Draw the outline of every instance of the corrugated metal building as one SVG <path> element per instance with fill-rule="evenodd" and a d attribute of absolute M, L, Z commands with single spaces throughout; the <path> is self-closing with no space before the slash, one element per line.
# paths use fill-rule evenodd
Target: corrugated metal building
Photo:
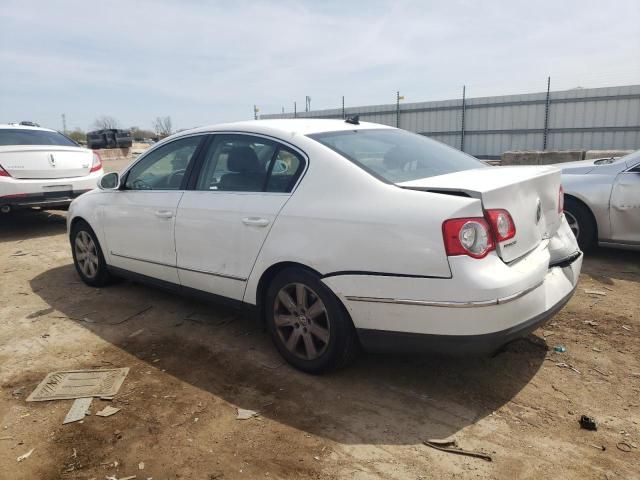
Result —
<path fill-rule="evenodd" d="M 344 108 L 347 116 L 360 114 L 361 120 L 395 126 L 399 122 L 400 128 L 426 135 L 457 148 L 461 148 L 463 116 L 464 111 L 464 139 L 463 150 L 480 158 L 499 158 L 503 152 L 517 150 L 543 150 L 546 132 L 546 150 L 567 150 L 571 149 L 594 150 L 632 150 L 640 148 L 640 85 L 587 89 L 579 89 L 551 92 L 547 103 L 547 92 L 528 94 L 491 97 L 469 98 L 463 103 L 462 99 L 413 103 L 401 103 L 398 111 L 395 104 Z M 341 108 L 297 113 L 298 118 L 342 118 L 343 113 Z M 294 118 L 293 113 L 264 115 L 260 118 Z"/>

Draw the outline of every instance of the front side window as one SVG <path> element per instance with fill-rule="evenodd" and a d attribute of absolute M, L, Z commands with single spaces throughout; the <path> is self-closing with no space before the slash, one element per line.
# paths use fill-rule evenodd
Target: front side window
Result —
<path fill-rule="evenodd" d="M 389 183 L 398 183 L 488 166 L 471 156 L 424 136 L 397 129 L 363 129 L 361 130 L 330 132 L 308 135 L 310 137 L 335 151 L 378 178 Z"/>
<path fill-rule="evenodd" d="M 193 136 L 173 141 L 151 152 L 133 166 L 126 176 L 125 189 L 130 190 L 177 190 L 181 189 L 187 167 L 192 159 L 197 148 L 203 136 Z"/>
<path fill-rule="evenodd" d="M 76 147 L 79 145 L 59 132 L 41 130 L 19 129 L 0 129 L 0 146 L 25 145 L 50 145 Z"/>
<path fill-rule="evenodd" d="M 203 166 L 196 185 L 196 190 L 209 191 L 248 192 L 290 192 L 298 178 L 304 164 L 300 156 L 287 148 L 273 141 L 258 137 L 247 135 L 230 134 L 226 135 L 216 135 L 204 156 Z"/>

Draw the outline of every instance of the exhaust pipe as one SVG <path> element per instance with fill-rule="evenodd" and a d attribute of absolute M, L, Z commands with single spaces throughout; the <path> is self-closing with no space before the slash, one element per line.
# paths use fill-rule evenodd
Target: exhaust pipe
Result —
<path fill-rule="evenodd" d="M 3 205 L 1 206 L 0 207 L 0 212 L 4 214 L 6 214 L 10 212 L 11 210 L 11 206 L 9 205 Z"/>

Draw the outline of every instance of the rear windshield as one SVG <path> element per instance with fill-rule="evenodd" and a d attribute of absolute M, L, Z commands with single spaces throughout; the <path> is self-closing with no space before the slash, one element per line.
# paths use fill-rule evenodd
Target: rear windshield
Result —
<path fill-rule="evenodd" d="M 45 145 L 68 146 L 78 146 L 76 143 L 58 132 L 38 130 L 20 129 L 0 129 L 0 146 L 23 145 Z"/>
<path fill-rule="evenodd" d="M 320 133 L 308 136 L 312 138 L 342 155 L 376 177 L 388 183 L 398 183 L 470 169 L 486 167 L 487 165 L 471 156 L 424 136 L 397 129 L 366 129 L 360 130 Z"/>

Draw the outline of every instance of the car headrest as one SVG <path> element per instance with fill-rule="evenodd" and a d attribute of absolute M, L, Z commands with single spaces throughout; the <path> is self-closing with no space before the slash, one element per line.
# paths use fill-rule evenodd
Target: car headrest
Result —
<path fill-rule="evenodd" d="M 254 150 L 248 146 L 238 146 L 232 148 L 228 155 L 227 166 L 229 171 L 237 173 L 256 172 L 261 172 L 260 164 L 257 156 Z"/>

